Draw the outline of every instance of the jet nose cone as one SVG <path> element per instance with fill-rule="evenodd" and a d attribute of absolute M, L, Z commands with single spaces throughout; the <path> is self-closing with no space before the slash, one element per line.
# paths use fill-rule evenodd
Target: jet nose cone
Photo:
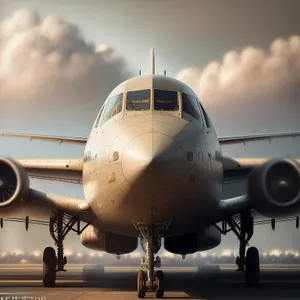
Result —
<path fill-rule="evenodd" d="M 125 177 L 130 184 L 140 191 L 152 193 L 173 188 L 181 174 L 184 161 L 181 149 L 177 143 L 171 138 L 163 134 L 157 133 L 145 133 L 133 139 L 127 146 L 124 152 L 122 162 L 122 166 Z"/>

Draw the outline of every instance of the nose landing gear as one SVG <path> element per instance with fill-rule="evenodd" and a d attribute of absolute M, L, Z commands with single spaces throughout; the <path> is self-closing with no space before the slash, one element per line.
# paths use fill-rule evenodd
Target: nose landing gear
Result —
<path fill-rule="evenodd" d="M 138 224 L 138 228 L 142 235 L 141 242 L 142 248 L 146 254 L 146 258 L 142 258 L 141 263 L 141 267 L 147 269 L 147 274 L 142 270 L 138 272 L 137 277 L 137 294 L 139 298 L 144 298 L 147 291 L 150 292 L 150 291 L 155 292 L 156 298 L 162 298 L 164 295 L 165 286 L 164 275 L 163 271 L 159 270 L 154 274 L 154 268 L 161 268 L 161 259 L 157 256 L 155 259 L 155 255 L 161 247 L 161 239 L 160 235 L 161 231 L 159 227 L 155 226 L 149 227 L 145 224 L 145 225 Z"/>

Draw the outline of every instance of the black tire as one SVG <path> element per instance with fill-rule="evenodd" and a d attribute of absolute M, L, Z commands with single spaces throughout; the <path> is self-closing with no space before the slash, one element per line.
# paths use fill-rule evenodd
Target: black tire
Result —
<path fill-rule="evenodd" d="M 137 277 L 137 294 L 138 298 L 144 298 L 146 294 L 146 279 L 145 272 L 141 270 L 141 271 L 138 272 Z"/>
<path fill-rule="evenodd" d="M 155 283 L 156 287 L 155 292 L 156 298 L 162 298 L 164 296 L 165 284 L 164 279 L 164 275 L 163 271 L 160 270 L 156 272 L 155 277 Z"/>
<path fill-rule="evenodd" d="M 245 283 L 249 286 L 255 286 L 259 285 L 260 281 L 260 266 L 259 253 L 258 249 L 254 247 L 250 247 L 247 251 L 245 262 Z"/>
<path fill-rule="evenodd" d="M 55 250 L 51 247 L 46 247 L 43 254 L 43 283 L 44 287 L 52 287 L 55 285 L 56 277 L 56 257 Z"/>

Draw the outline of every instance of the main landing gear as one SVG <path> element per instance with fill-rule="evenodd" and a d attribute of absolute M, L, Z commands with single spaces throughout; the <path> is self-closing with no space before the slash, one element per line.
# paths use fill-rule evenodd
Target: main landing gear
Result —
<path fill-rule="evenodd" d="M 245 214 L 240 214 L 240 225 L 232 218 L 227 221 L 227 223 L 231 228 L 238 238 L 240 243 L 239 250 L 239 255 L 236 260 L 237 267 L 238 267 L 237 271 L 241 271 L 245 272 L 245 283 L 249 286 L 255 286 L 259 285 L 260 281 L 260 267 L 259 252 L 257 248 L 253 247 L 248 248 L 246 253 L 246 247 L 248 243 L 253 235 L 253 220 L 254 216 L 250 213 Z M 225 228 L 225 235 L 226 233 L 226 224 L 223 224 L 223 232 Z"/>
<path fill-rule="evenodd" d="M 52 247 L 48 247 L 46 248 L 45 248 L 43 256 L 43 283 L 44 287 L 52 287 L 55 285 L 56 277 L 56 256 L 55 251 Z"/>
<path fill-rule="evenodd" d="M 59 211 L 56 212 L 52 212 L 49 223 L 50 229 L 50 233 L 52 237 L 55 242 L 57 249 L 57 256 L 55 249 L 51 247 L 45 248 L 43 255 L 43 276 L 42 274 L 43 285 L 46 287 L 52 287 L 55 285 L 56 277 L 56 273 L 60 271 L 66 271 L 65 266 L 67 263 L 67 259 L 64 255 L 64 251 L 63 242 L 66 236 L 71 230 L 75 231 L 79 236 L 83 231 L 89 224 L 87 224 L 84 228 L 80 229 L 80 221 L 78 221 L 76 217 L 70 217 Z M 75 224 L 77 224 L 76 229 L 73 228 Z"/>
<path fill-rule="evenodd" d="M 147 291 L 151 291 L 155 293 L 156 298 L 162 298 L 164 294 L 165 286 L 164 274 L 161 270 L 157 270 L 154 275 L 154 268 L 161 268 L 161 261 L 158 255 L 155 259 L 155 255 L 161 247 L 161 236 L 160 238 L 161 228 L 158 226 L 149 227 L 145 224 L 139 224 L 136 226 L 142 234 L 141 243 L 142 248 L 146 254 L 146 258 L 142 258 L 141 263 L 141 267 L 147 269 L 147 273 L 142 270 L 138 272 L 137 277 L 137 296 L 140 298 L 144 298 Z"/>

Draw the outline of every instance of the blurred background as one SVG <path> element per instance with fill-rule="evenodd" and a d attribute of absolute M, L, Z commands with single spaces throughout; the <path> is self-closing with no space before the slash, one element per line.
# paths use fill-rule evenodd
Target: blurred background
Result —
<path fill-rule="evenodd" d="M 300 20 L 298 16 L 300 2 L 296 0 L 264 0 L 253 2 L 242 0 L 183 0 L 153 0 L 149 1 L 129 0 L 70 1 L 64 0 L 47 2 L 32 0 L 22 0 L 16 1 L 0 0 L 0 132 L 4 131 L 87 137 L 100 108 L 110 91 L 119 83 L 142 70 L 143 75 L 150 72 L 150 48 L 156 48 L 156 72 L 162 74 L 165 69 L 168 75 L 182 80 L 194 89 L 210 116 L 220 137 L 251 134 L 300 131 Z M 44 247 L 54 245 L 46 226 L 31 226 L 27 233 L 23 224 L 6 223 L 0 232 L 0 262 L 11 261 L 40 261 L 40 254 Z M 269 226 L 258 226 L 250 243 L 260 249 L 265 260 L 272 259 L 297 261 L 300 247 L 300 232 L 296 229 L 295 222 L 277 224 L 275 232 Z M 0 155 L 15 157 L 82 157 L 84 148 L 80 146 L 0 137 Z M 223 154 L 234 157 L 300 157 L 300 138 L 286 138 L 269 141 L 244 144 L 224 147 Z M 210 251 L 189 256 L 186 261 L 163 250 L 158 254 L 164 257 L 163 264 L 174 261 L 185 264 L 195 261 L 223 260 L 234 263 L 238 242 L 234 235 L 227 234 L 219 247 Z M 95 252 L 81 246 L 78 235 L 70 234 L 66 240 L 66 248 L 69 252 L 70 261 L 105 261 L 119 264 L 129 259 L 133 261 L 140 259 L 140 250 L 118 260 L 114 256 Z M 81 186 L 64 183 L 56 183 L 32 179 L 31 187 L 44 191 L 84 198 Z M 227 188 L 222 198 L 240 195 L 245 191 L 245 183 Z"/>

